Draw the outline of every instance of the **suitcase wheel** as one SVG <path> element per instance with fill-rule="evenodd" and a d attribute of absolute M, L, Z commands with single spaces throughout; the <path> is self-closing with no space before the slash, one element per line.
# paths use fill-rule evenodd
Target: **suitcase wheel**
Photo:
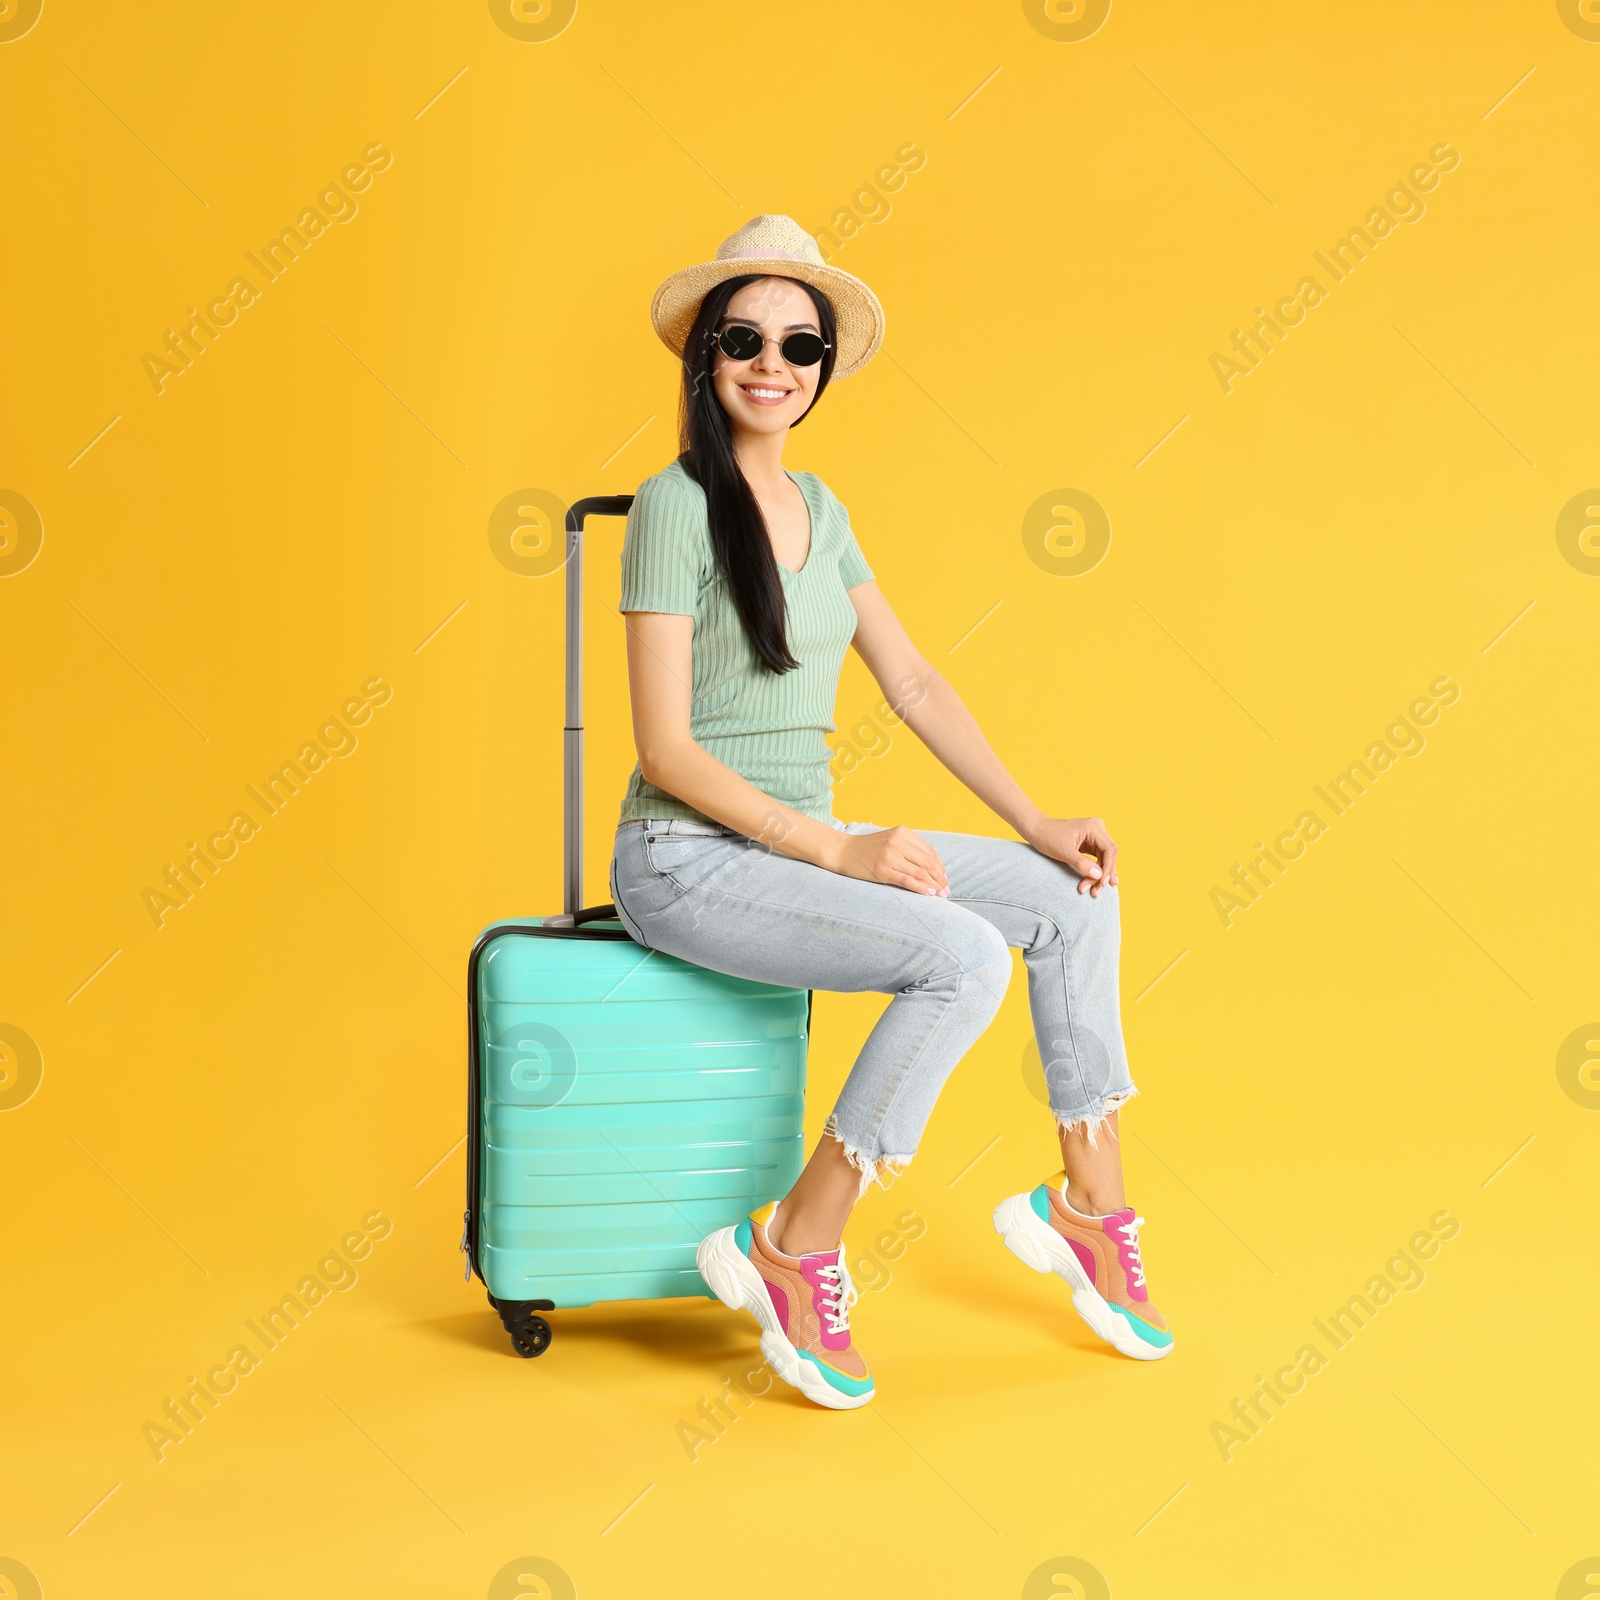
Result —
<path fill-rule="evenodd" d="M 491 1295 L 490 1302 L 499 1314 L 505 1328 L 510 1335 L 513 1347 L 520 1356 L 531 1359 L 541 1355 L 548 1349 L 553 1335 L 550 1324 L 536 1311 L 554 1309 L 550 1301 L 516 1302 L 497 1301 Z"/>
<path fill-rule="evenodd" d="M 534 1358 L 544 1353 L 553 1338 L 550 1324 L 543 1317 L 530 1313 L 518 1318 L 507 1316 L 503 1319 L 511 1337 L 512 1343 L 518 1354 L 525 1358 Z"/>

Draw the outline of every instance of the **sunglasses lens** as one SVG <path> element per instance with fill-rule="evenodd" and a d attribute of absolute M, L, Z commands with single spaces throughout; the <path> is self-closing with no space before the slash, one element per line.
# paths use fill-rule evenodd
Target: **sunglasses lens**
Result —
<path fill-rule="evenodd" d="M 807 332 L 797 332 L 786 338 L 781 346 L 784 359 L 793 366 L 810 366 L 821 362 L 827 346 L 819 335 Z"/>
<path fill-rule="evenodd" d="M 762 352 L 762 338 L 755 329 L 740 325 L 731 325 L 723 330 L 718 341 L 720 349 L 730 360 L 752 360 Z"/>

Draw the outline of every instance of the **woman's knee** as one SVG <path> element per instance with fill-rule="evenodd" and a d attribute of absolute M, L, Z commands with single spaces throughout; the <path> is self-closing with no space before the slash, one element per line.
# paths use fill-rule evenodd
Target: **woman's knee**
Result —
<path fill-rule="evenodd" d="M 1046 923 L 1053 926 L 1067 942 L 1075 944 L 1083 940 L 1115 944 L 1120 938 L 1120 906 L 1118 889 L 1107 885 L 1097 896 L 1086 889 L 1080 891 L 1081 878 L 1069 868 L 1055 862 L 1041 859 L 1030 897 L 1035 911 Z"/>
<path fill-rule="evenodd" d="M 984 998 L 988 1005 L 991 1020 L 1003 1000 L 1013 972 L 1011 954 L 1004 937 L 992 923 L 973 914 L 970 926 L 963 923 L 961 935 L 955 944 L 962 988 Z"/>

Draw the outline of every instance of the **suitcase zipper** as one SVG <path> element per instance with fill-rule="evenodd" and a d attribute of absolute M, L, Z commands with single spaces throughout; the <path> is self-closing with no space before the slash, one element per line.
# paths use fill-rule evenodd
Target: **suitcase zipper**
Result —
<path fill-rule="evenodd" d="M 464 1281 L 470 1281 L 471 1275 L 471 1260 L 469 1250 L 470 1211 L 463 1211 L 463 1231 L 459 1247 L 460 1251 L 466 1259 L 464 1266 Z"/>

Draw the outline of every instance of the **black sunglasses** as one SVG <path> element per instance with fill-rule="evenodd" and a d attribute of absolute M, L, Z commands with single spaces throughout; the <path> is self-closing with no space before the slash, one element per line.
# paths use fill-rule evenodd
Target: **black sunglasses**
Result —
<path fill-rule="evenodd" d="M 765 345 L 765 338 L 755 327 L 732 323 L 715 336 L 719 348 L 730 360 L 749 361 L 760 355 Z M 820 363 L 829 345 L 815 332 L 798 331 L 787 334 L 778 344 L 784 360 L 792 366 L 805 367 Z"/>

